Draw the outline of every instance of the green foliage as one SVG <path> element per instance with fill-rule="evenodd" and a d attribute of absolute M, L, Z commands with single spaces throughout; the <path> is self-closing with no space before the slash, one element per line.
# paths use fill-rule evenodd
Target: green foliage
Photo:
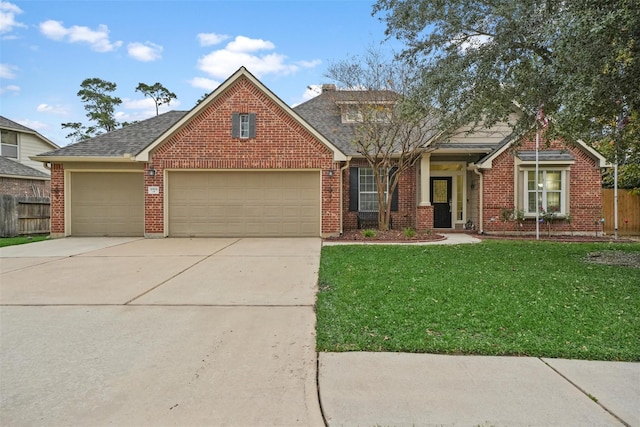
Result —
<path fill-rule="evenodd" d="M 158 114 L 158 110 L 160 105 L 169 104 L 174 99 L 178 99 L 175 93 L 171 92 L 160 83 L 157 82 L 151 86 L 144 83 L 139 83 L 136 89 L 136 92 L 140 92 L 144 94 L 145 97 L 150 97 L 154 101 L 156 110 L 156 117 Z"/>
<path fill-rule="evenodd" d="M 387 35 L 397 37 L 408 45 L 401 55 L 421 71 L 422 99 L 449 113 L 442 125 L 448 127 L 470 123 L 490 125 L 512 118 L 516 134 L 525 134 L 533 129 L 538 108 L 543 103 L 544 113 L 552 118 L 544 135 L 548 141 L 560 136 L 572 143 L 580 139 L 598 148 L 612 161 L 617 156 L 621 165 L 637 165 L 640 151 L 640 67 L 639 48 L 640 8 L 635 0 L 562 2 L 530 0 L 500 0 L 489 2 L 478 0 L 431 1 L 425 0 L 378 0 L 373 10 L 387 23 Z M 640 176 L 639 168 L 626 168 L 625 185 L 637 186 Z M 514 102 L 526 113 L 516 119 L 513 115 Z"/>
<path fill-rule="evenodd" d="M 96 123 L 96 127 L 105 131 L 109 132 L 116 129 L 119 125 L 115 117 L 115 108 L 122 103 L 122 99 L 109 95 L 117 89 L 116 83 L 109 82 L 98 78 L 87 78 L 81 84 L 81 89 L 77 94 L 85 105 L 83 106 L 87 112 L 86 116 Z"/>
<path fill-rule="evenodd" d="M 91 138 L 97 135 L 97 131 L 96 127 L 92 126 L 86 126 L 79 122 L 69 122 L 61 124 L 62 129 L 72 130 L 70 133 L 66 135 L 66 138 L 70 139 L 74 142 L 76 142 Z"/>
<path fill-rule="evenodd" d="M 320 288 L 317 304 L 317 345 L 319 351 L 390 351 L 498 355 L 519 355 L 584 359 L 640 361 L 640 342 L 636 336 L 640 326 L 640 268 L 592 264 L 585 261 L 590 252 L 640 253 L 640 244 L 580 243 L 565 244 L 549 242 L 514 241 L 488 241 L 474 245 L 410 246 L 374 245 L 327 246 L 322 249 L 319 277 Z"/>
<path fill-rule="evenodd" d="M 403 235 L 404 233 L 405 237 L 410 238 L 414 237 L 416 235 L 416 231 L 412 228 L 410 227 L 408 227 L 403 230 Z"/>
<path fill-rule="evenodd" d="M 376 236 L 376 234 L 375 230 L 370 229 L 366 229 L 362 231 L 362 234 L 364 237 L 371 238 Z"/>

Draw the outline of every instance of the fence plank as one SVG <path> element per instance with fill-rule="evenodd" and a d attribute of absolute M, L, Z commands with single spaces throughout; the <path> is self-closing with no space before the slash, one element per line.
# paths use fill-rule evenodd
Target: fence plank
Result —
<path fill-rule="evenodd" d="M 618 231 L 620 235 L 636 235 L 640 234 L 640 196 L 632 194 L 629 190 L 618 189 Z M 604 229 L 606 234 L 612 234 L 615 232 L 614 227 L 614 189 L 603 189 L 603 216 L 605 220 L 605 224 Z"/>
<path fill-rule="evenodd" d="M 14 237 L 20 235 L 47 234 L 50 233 L 50 198 L 3 195 L 0 198 L 0 237 Z"/>

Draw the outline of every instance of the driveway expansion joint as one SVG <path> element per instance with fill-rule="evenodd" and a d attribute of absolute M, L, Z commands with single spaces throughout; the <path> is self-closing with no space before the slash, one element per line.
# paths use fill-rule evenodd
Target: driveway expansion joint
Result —
<path fill-rule="evenodd" d="M 622 424 L 627 427 L 631 427 L 631 425 L 617 415 L 600 402 L 597 398 L 581 387 L 557 369 L 547 362 L 540 357 L 536 358 L 539 360 L 566 381 L 583 394 L 590 400 L 600 407 L 609 414 Z"/>

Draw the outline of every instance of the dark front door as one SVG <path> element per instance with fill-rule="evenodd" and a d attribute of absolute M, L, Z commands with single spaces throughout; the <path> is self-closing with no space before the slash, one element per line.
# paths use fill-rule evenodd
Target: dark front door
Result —
<path fill-rule="evenodd" d="M 431 177 L 431 202 L 434 208 L 434 228 L 452 228 L 452 214 L 451 210 L 452 198 L 452 177 Z"/>

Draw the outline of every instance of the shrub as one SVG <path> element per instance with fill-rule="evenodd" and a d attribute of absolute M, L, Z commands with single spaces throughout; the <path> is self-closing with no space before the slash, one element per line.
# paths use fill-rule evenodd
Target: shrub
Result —
<path fill-rule="evenodd" d="M 367 238 L 371 238 L 376 236 L 376 232 L 374 230 L 370 229 L 365 229 L 364 231 L 363 229 L 362 235 Z"/>

